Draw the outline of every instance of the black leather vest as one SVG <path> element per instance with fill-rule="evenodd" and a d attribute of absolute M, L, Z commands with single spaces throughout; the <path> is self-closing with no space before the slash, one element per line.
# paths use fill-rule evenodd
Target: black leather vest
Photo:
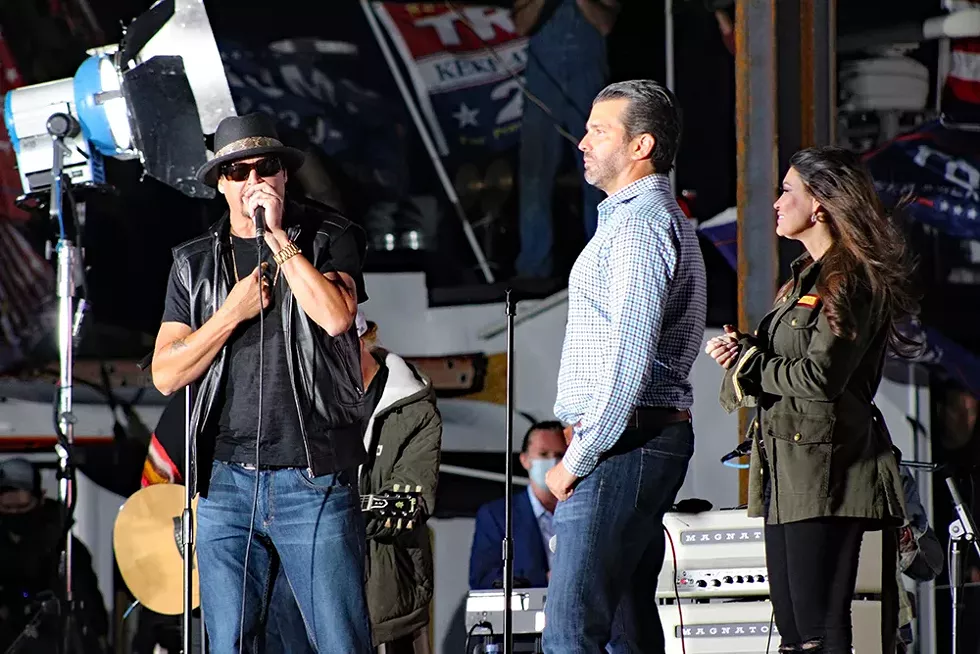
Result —
<path fill-rule="evenodd" d="M 289 288 L 284 285 L 281 314 L 287 353 L 287 368 L 298 413 L 309 471 L 315 476 L 355 468 L 367 459 L 363 444 L 363 434 L 369 417 L 364 397 L 358 339 L 354 325 L 342 335 L 331 337 L 301 309 Z M 227 214 L 202 236 L 173 248 L 174 265 L 189 294 L 191 326 L 195 331 L 215 313 L 225 300 L 232 286 L 227 267 L 222 265 L 229 243 L 230 222 Z M 367 239 L 359 227 L 322 204 L 287 202 L 285 215 L 286 233 L 315 268 L 329 271 L 330 243 L 351 229 L 362 253 Z M 209 484 L 217 417 L 212 411 L 218 393 L 222 392 L 228 348 L 226 344 L 215 358 L 207 372 L 190 387 L 193 399 L 189 426 L 195 435 L 192 477 L 202 495 L 206 496 Z"/>

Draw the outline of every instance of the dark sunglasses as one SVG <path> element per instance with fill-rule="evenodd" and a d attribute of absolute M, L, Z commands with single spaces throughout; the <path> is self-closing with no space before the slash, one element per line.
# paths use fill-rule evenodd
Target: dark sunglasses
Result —
<path fill-rule="evenodd" d="M 240 182 L 247 180 L 253 168 L 260 177 L 272 177 L 279 173 L 282 169 L 282 165 L 279 159 L 275 157 L 268 158 L 264 158 L 256 162 L 247 163 L 242 162 L 227 164 L 221 167 L 221 174 L 228 179 L 233 181 Z"/>

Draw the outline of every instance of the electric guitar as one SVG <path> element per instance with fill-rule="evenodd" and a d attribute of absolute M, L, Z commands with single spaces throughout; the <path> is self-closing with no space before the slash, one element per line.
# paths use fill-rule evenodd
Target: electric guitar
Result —
<path fill-rule="evenodd" d="M 176 484 L 155 484 L 141 489 L 130 497 L 120 509 L 114 524 L 113 537 L 114 554 L 122 577 L 132 594 L 142 605 L 155 612 L 166 615 L 180 615 L 183 610 L 183 562 L 181 522 L 184 506 L 184 486 Z M 390 492 L 361 496 L 361 510 L 385 519 L 385 526 L 406 529 L 413 529 L 419 509 L 420 485 L 411 491 L 408 486 L 395 484 Z M 193 609 L 201 605 L 196 550 L 192 562 L 192 589 Z M 192 502 L 196 537 L 197 495 Z"/>

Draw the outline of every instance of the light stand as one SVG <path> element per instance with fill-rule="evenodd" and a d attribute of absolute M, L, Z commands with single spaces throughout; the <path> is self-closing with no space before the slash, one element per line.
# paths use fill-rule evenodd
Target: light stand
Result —
<path fill-rule="evenodd" d="M 951 595 L 952 623 L 951 654 L 960 654 L 962 650 L 959 641 L 960 614 L 963 608 L 963 591 L 965 583 L 964 568 L 965 559 L 971 544 L 980 556 L 980 543 L 976 538 L 976 528 L 972 517 L 960 493 L 955 481 L 945 465 L 901 461 L 902 465 L 934 472 L 942 472 L 946 474 L 945 480 L 953 505 L 956 516 L 950 523 L 948 529 L 950 540 L 949 581 Z"/>
<path fill-rule="evenodd" d="M 511 654 L 513 650 L 512 598 L 513 586 L 512 494 L 513 474 L 512 466 L 513 432 L 514 348 L 514 320 L 516 313 L 516 301 L 513 296 L 513 289 L 506 289 L 505 308 L 507 324 L 506 349 L 507 371 L 506 404 L 505 493 L 505 531 L 502 545 L 504 601 L 504 654 Z"/>
<path fill-rule="evenodd" d="M 56 446 L 59 462 L 59 498 L 65 510 L 65 540 L 60 569 L 64 585 L 64 595 L 61 615 L 63 632 L 62 653 L 69 654 L 74 637 L 78 633 L 74 620 L 72 517 L 76 503 L 75 472 L 71 458 L 74 443 L 73 386 L 74 297 L 77 286 L 75 275 L 78 264 L 78 250 L 67 235 L 62 205 L 63 195 L 63 161 L 71 152 L 64 142 L 64 138 L 75 137 L 81 131 L 78 122 L 68 114 L 56 113 L 49 117 L 46 127 L 53 140 L 54 149 L 49 211 L 51 219 L 59 226 L 59 237 L 55 249 L 58 260 L 57 294 L 59 298 L 58 325 L 58 336 L 60 359 L 60 379 L 58 395 L 57 423 L 59 438 Z"/>

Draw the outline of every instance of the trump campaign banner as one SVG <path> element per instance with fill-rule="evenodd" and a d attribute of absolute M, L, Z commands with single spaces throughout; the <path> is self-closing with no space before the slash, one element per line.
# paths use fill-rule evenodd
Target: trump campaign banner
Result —
<path fill-rule="evenodd" d="M 472 159 L 475 153 L 495 154 L 516 147 L 519 141 L 521 119 L 523 111 L 522 76 L 526 64 L 528 39 L 517 34 L 509 9 L 486 6 L 451 7 L 447 4 L 375 2 L 372 7 L 404 65 L 413 86 L 420 110 L 440 155 L 453 164 Z"/>
<path fill-rule="evenodd" d="M 969 133 L 948 129 L 936 120 L 925 124 L 914 131 L 894 139 L 865 155 L 864 160 L 875 180 L 876 187 L 883 202 L 888 206 L 893 206 L 907 196 L 913 200 L 906 210 L 915 221 L 931 226 L 952 237 L 963 239 L 980 239 L 980 157 L 976 149 L 980 139 Z"/>

